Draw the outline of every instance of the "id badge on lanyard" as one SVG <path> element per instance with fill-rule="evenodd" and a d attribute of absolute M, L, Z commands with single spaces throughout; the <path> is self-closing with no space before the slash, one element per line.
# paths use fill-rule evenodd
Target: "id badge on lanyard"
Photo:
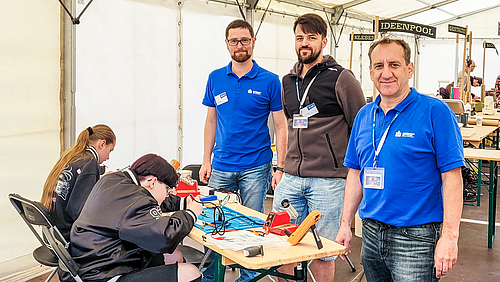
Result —
<path fill-rule="evenodd" d="M 363 172 L 364 177 L 363 178 L 363 188 L 372 189 L 380 189 L 378 190 L 384 189 L 385 168 L 377 166 L 380 152 L 383 145 L 384 144 L 388 134 L 388 132 L 395 119 L 400 115 L 398 111 L 386 129 L 380 141 L 379 145 L 375 149 L 375 129 L 376 123 L 375 125 L 376 110 L 374 110 L 373 122 L 372 127 L 372 137 L 373 147 L 375 151 L 374 158 L 373 167 L 364 167 Z"/>
<path fill-rule="evenodd" d="M 384 179 L 385 169 L 381 167 L 365 167 L 364 169 L 363 188 L 374 189 L 384 189 Z"/>
<path fill-rule="evenodd" d="M 308 118 L 315 115 L 320 112 L 318 110 L 314 102 L 310 104 L 305 107 L 303 107 L 304 103 L 309 91 L 310 86 L 311 86 L 315 79 L 321 71 L 319 71 L 308 84 L 301 100 L 299 97 L 298 78 L 296 78 L 296 88 L 297 98 L 299 99 L 300 103 L 300 114 L 294 114 L 293 117 L 293 128 L 307 128 L 308 126 Z"/>
<path fill-rule="evenodd" d="M 307 128 L 308 126 L 308 118 L 303 116 L 299 114 L 294 114 L 293 117 L 293 128 Z"/>

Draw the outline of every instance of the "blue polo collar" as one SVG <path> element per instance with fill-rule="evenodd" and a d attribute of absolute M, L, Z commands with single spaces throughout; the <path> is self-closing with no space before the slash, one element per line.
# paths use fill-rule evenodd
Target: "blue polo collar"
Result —
<path fill-rule="evenodd" d="M 252 69 L 246 74 L 241 77 L 247 77 L 251 79 L 255 78 L 259 72 L 260 68 L 260 67 L 252 58 L 253 65 Z M 237 76 L 232 72 L 231 68 L 232 64 L 232 61 L 231 61 L 226 68 L 226 74 L 228 75 L 232 75 L 230 74 Z"/>
<path fill-rule="evenodd" d="M 396 112 L 401 112 L 405 110 L 411 103 L 417 99 L 418 95 L 418 93 L 415 88 L 411 87 L 410 88 L 410 92 L 406 98 L 392 109 L 398 111 Z M 376 97 L 375 102 L 376 108 L 377 110 L 381 110 L 380 106 L 381 96 L 380 94 Z"/>

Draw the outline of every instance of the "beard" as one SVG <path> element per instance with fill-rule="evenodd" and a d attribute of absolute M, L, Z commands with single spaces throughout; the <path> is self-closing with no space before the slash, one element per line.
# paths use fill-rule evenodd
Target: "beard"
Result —
<path fill-rule="evenodd" d="M 251 56 L 248 52 L 247 50 L 236 50 L 231 56 L 232 59 L 237 62 L 241 63 L 246 61 L 251 58 Z M 235 54 L 239 52 L 245 52 L 243 53 Z"/>
<path fill-rule="evenodd" d="M 299 62 L 305 64 L 310 64 L 314 62 L 318 57 L 320 54 L 320 50 L 316 52 L 311 48 L 300 48 L 297 53 L 298 59 Z M 305 56 L 301 56 L 301 50 L 310 50 L 311 52 L 309 55 Z"/>

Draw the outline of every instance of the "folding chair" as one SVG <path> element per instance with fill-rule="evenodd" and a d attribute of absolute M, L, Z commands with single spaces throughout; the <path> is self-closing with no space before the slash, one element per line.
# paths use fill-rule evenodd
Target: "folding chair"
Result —
<path fill-rule="evenodd" d="M 42 232 L 44 236 L 48 241 L 47 246 L 50 249 L 55 253 L 59 261 L 59 266 L 62 270 L 70 273 L 70 274 L 76 282 L 83 282 L 81 278 L 79 277 L 78 273 L 79 267 L 68 252 L 67 247 L 56 238 L 59 232 L 55 226 L 53 227 L 42 226 Z"/>
<path fill-rule="evenodd" d="M 12 193 L 8 196 L 10 201 L 21 217 L 41 244 L 42 245 L 33 251 L 33 256 L 37 262 L 43 265 L 51 267 L 55 267 L 48 277 L 45 281 L 46 282 L 50 281 L 57 271 L 58 263 L 58 257 L 46 246 L 46 242 L 42 238 L 42 234 L 35 229 L 34 225 L 40 226 L 55 227 L 50 220 L 49 212 L 46 207 L 41 204 L 41 203 L 29 200 L 17 194 Z M 58 232 L 60 237 L 63 238 L 59 231 Z"/>

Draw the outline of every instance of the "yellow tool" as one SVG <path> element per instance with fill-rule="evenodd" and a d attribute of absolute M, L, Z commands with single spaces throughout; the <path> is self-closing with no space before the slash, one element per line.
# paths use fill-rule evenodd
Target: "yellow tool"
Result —
<path fill-rule="evenodd" d="M 300 225 L 297 229 L 287 240 L 289 242 L 293 245 L 295 245 L 299 243 L 303 238 L 312 226 L 313 226 L 318 222 L 321 217 L 321 213 L 317 210 L 313 210 Z"/>

